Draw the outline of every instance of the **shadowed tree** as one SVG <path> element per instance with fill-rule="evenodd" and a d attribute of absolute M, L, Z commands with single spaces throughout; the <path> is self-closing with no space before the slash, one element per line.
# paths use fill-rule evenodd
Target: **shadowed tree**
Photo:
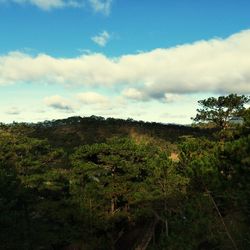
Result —
<path fill-rule="evenodd" d="M 225 129 L 228 125 L 229 122 L 232 117 L 237 116 L 241 116 L 245 109 L 244 105 L 248 103 L 250 99 L 249 97 L 244 95 L 231 94 L 227 96 L 220 96 L 217 98 L 213 97 L 207 98 L 209 99 L 199 100 L 198 102 L 201 107 L 200 109 L 197 109 L 197 113 L 196 117 L 192 118 L 195 122 L 207 123 L 211 123 L 220 129 Z"/>

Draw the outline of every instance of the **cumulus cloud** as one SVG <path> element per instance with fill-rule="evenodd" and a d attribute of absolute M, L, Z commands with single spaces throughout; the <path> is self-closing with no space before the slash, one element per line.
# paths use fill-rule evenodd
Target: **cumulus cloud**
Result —
<path fill-rule="evenodd" d="M 185 44 L 180 46 L 169 48 L 155 49 L 151 51 L 138 54 L 126 55 L 116 58 L 110 58 L 102 54 L 87 54 L 74 58 L 56 58 L 43 54 L 32 56 L 28 54 L 17 52 L 12 52 L 6 55 L 0 56 L 0 85 L 14 84 L 22 82 L 39 83 L 56 83 L 66 85 L 78 85 L 92 87 L 96 86 L 109 87 L 116 87 L 125 89 L 122 94 L 128 98 L 138 99 L 142 98 L 163 100 L 169 94 L 206 93 L 242 93 L 246 94 L 250 93 L 250 30 L 246 30 L 233 35 L 225 39 L 214 39 L 206 41 L 199 41 L 192 44 Z"/>
<path fill-rule="evenodd" d="M 95 36 L 90 39 L 98 45 L 102 47 L 105 47 L 110 38 L 110 34 L 106 31 L 104 31 L 102 32 L 96 36 Z"/>
<path fill-rule="evenodd" d="M 95 92 L 85 92 L 77 94 L 77 99 L 82 103 L 90 105 L 94 104 L 107 104 L 109 103 L 109 99 L 105 96 Z"/>
<path fill-rule="evenodd" d="M 129 99 L 136 100 L 146 100 L 147 98 L 142 92 L 137 89 L 133 88 L 127 88 L 129 89 L 124 89 L 122 93 L 122 97 L 123 96 Z"/>
<path fill-rule="evenodd" d="M 69 112 L 73 112 L 74 110 L 73 105 L 66 99 L 58 95 L 53 95 L 55 96 L 52 96 L 44 98 L 44 103 L 48 106 L 58 110 Z"/>
<path fill-rule="evenodd" d="M 95 12 L 99 12 L 105 15 L 109 15 L 110 13 L 113 0 L 89 0 L 89 2 L 92 8 Z"/>
<path fill-rule="evenodd" d="M 172 102 L 180 101 L 184 99 L 181 94 L 162 93 L 157 93 L 156 95 L 153 91 L 152 93 L 147 90 L 146 91 L 142 89 L 142 91 L 138 89 L 134 88 L 127 88 L 122 91 L 122 96 L 128 99 L 139 101 L 148 101 L 151 99 L 156 99 L 162 102 L 167 103 L 174 103 Z"/>
<path fill-rule="evenodd" d="M 49 10 L 57 8 L 71 7 L 75 8 L 82 7 L 83 5 L 83 1 L 81 0 L 0 0 L 0 3 L 10 3 L 23 4 L 21 5 L 28 4 L 33 5 L 43 10 Z"/>
<path fill-rule="evenodd" d="M 163 98 L 162 99 L 163 102 L 168 103 L 172 103 L 178 101 L 182 101 L 184 100 L 183 96 L 182 96 L 178 94 L 171 94 L 165 93 Z"/>

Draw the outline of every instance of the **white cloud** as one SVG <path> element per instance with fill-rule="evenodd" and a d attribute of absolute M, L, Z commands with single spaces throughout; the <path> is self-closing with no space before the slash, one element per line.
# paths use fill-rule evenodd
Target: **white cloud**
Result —
<path fill-rule="evenodd" d="M 44 103 L 48 106 L 58 110 L 69 112 L 73 112 L 74 109 L 72 104 L 66 99 L 58 95 L 53 95 L 55 96 L 52 96 L 44 98 Z"/>
<path fill-rule="evenodd" d="M 163 98 L 162 99 L 163 102 L 168 103 L 172 103 L 177 101 L 181 101 L 184 100 L 183 96 L 176 94 L 171 94 L 165 93 Z"/>
<path fill-rule="evenodd" d="M 83 1 L 81 0 L 0 0 L 0 3 L 10 3 L 23 4 L 21 5 L 28 4 L 33 5 L 43 10 L 49 10 L 57 8 L 71 7 L 75 8 L 82 7 L 83 5 Z"/>
<path fill-rule="evenodd" d="M 171 48 L 161 49 L 157 49 L 147 52 L 131 55 L 125 55 L 118 58 L 110 58 L 102 54 L 87 54 L 74 58 L 56 58 L 43 54 L 32 56 L 24 53 L 14 52 L 0 56 L 0 85 L 16 84 L 21 82 L 38 83 L 56 83 L 69 86 L 76 85 L 92 87 L 96 86 L 125 88 L 123 95 L 129 98 L 137 99 L 144 98 L 161 100 L 166 98 L 166 94 L 209 93 L 250 93 L 250 30 L 246 30 L 231 36 L 225 39 L 214 39 L 206 41 L 201 41 L 191 44 L 187 44 Z"/>
<path fill-rule="evenodd" d="M 32 5 L 47 11 L 53 9 L 69 7 L 76 8 L 82 7 L 84 6 L 86 1 L 88 1 L 90 6 L 94 12 L 98 12 L 103 14 L 107 16 L 110 14 L 113 0 L 0 0 L 0 4 L 8 4 L 13 3 L 21 5 Z"/>
<path fill-rule="evenodd" d="M 97 44 L 102 47 L 105 47 L 110 38 L 110 34 L 106 31 L 104 31 L 98 35 L 91 38 L 91 40 Z"/>
<path fill-rule="evenodd" d="M 111 10 L 111 7 L 113 0 L 89 0 L 89 2 L 92 8 L 95 12 L 99 12 L 104 14 L 105 15 L 109 15 Z"/>
<path fill-rule="evenodd" d="M 138 100 L 143 100 L 147 98 L 143 95 L 143 93 L 137 89 L 133 88 L 127 88 L 129 89 L 124 89 L 122 93 L 123 96 L 129 99 Z"/>
<path fill-rule="evenodd" d="M 105 105 L 109 103 L 109 99 L 105 96 L 95 92 L 85 92 L 77 94 L 77 99 L 82 103 L 90 105 L 94 104 L 94 105 L 98 104 Z"/>

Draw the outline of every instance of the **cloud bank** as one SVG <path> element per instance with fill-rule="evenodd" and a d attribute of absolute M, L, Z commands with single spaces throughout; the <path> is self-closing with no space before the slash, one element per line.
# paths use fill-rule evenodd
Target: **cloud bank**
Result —
<path fill-rule="evenodd" d="M 162 100 L 168 94 L 209 93 L 250 93 L 250 30 L 246 30 L 233 35 L 225 39 L 218 38 L 206 41 L 200 41 L 190 44 L 185 44 L 177 47 L 156 49 L 151 51 L 138 54 L 124 55 L 117 58 L 110 58 L 102 54 L 92 54 L 84 55 L 74 58 L 55 58 L 45 54 L 39 54 L 36 56 L 18 52 L 10 52 L 9 54 L 0 56 L 0 85 L 16 84 L 26 82 L 34 84 L 45 83 L 61 84 L 69 86 L 74 85 L 89 87 L 101 86 L 102 87 L 115 87 L 119 86 L 124 96 L 131 99 L 153 99 Z"/>

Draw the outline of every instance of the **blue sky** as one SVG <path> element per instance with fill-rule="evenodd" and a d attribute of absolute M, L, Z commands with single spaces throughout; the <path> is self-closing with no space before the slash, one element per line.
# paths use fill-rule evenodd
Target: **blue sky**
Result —
<path fill-rule="evenodd" d="M 242 94 L 250 94 L 250 1 L 246 0 L 147 0 L 141 1 L 125 0 L 0 0 L 0 122 L 25 121 L 38 121 L 78 115 L 84 116 L 97 115 L 125 118 L 131 117 L 138 120 L 154 121 L 186 124 L 191 122 L 190 117 L 195 115 L 198 99 L 234 92 Z"/>

